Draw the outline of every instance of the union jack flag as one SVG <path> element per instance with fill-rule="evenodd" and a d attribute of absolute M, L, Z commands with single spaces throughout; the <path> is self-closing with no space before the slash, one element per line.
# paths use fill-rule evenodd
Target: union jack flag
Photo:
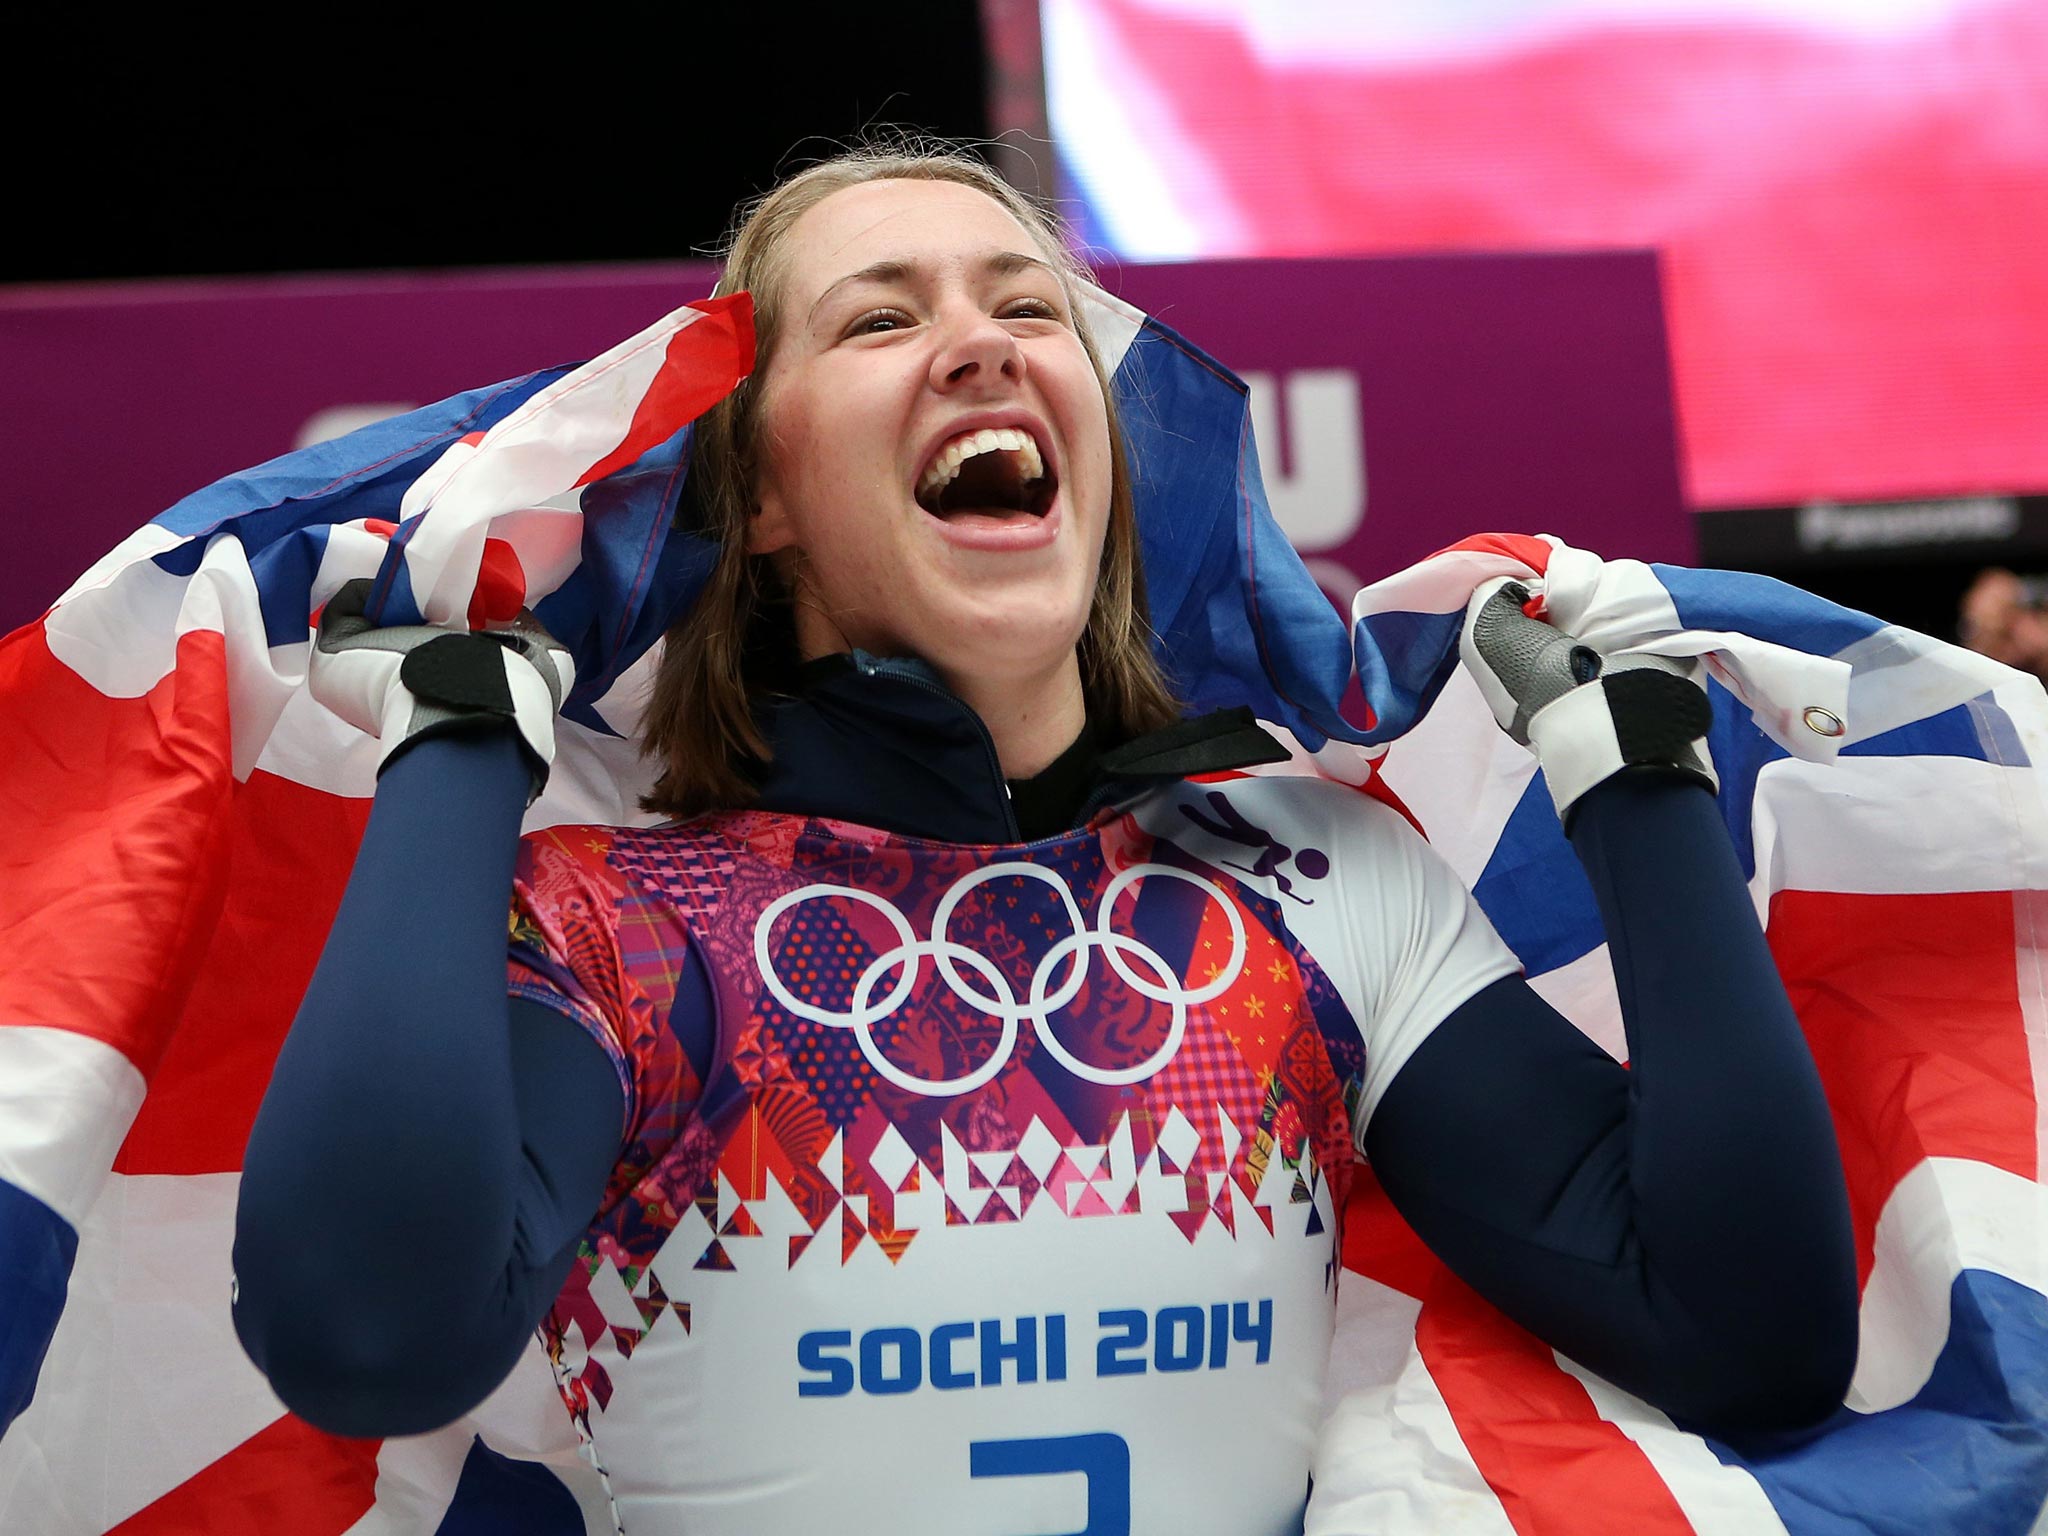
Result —
<path fill-rule="evenodd" d="M 2048 1332 L 2037 1155 L 2044 1020 L 2039 951 L 2048 711 L 2038 685 L 1985 661 L 1756 579 L 1613 563 L 1526 537 L 1475 540 L 1365 592 L 1348 633 L 1266 512 L 1242 385 L 1171 331 L 1105 298 L 1094 317 L 1133 445 L 1148 587 L 1163 657 L 1193 706 L 1245 702 L 1299 740 L 1322 772 L 1399 792 L 1478 894 L 1540 988 L 1597 1037 L 1619 1046 L 1596 920 L 1530 760 L 1500 734 L 1452 665 L 1463 597 L 1488 574 L 1536 581 L 1553 616 L 1607 649 L 1636 644 L 1706 654 L 1715 679 L 1724 808 L 1829 1087 L 1851 1174 L 1865 1276 L 1864 1359 L 1851 1400 L 1825 1434 L 1772 1450 L 1697 1441 L 1515 1330 L 1445 1275 L 1365 1183 L 1349 1227 L 1339 1346 L 1310 1529 L 1561 1531 L 1652 1530 L 2026 1529 L 2048 1489 L 2041 1373 Z M 751 367 L 751 311 L 732 298 L 687 306 L 588 365 L 513 379 L 256 468 L 181 501 L 86 573 L 46 616 L 0 643 L 0 704 L 12 746 L 0 775 L 0 1318 L 0 1526 L 42 1533 L 610 1531 L 610 1518 L 537 1353 L 470 1419 L 432 1435 L 379 1442 L 335 1440 L 287 1415 L 234 1342 L 227 1307 L 235 1170 L 269 1067 L 338 902 L 373 787 L 376 747 L 313 705 L 302 686 L 311 616 L 345 579 L 374 576 L 384 617 L 474 624 L 530 604 L 578 659 L 557 768 L 528 823 L 642 821 L 634 723 L 662 630 L 702 583 L 711 552 L 672 524 L 692 420 Z M 1355 666 L 1374 720 L 1360 732 L 1339 711 Z"/>

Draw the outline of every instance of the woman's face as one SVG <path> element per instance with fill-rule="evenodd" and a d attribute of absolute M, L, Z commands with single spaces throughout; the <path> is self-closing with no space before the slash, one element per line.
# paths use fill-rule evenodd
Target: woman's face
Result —
<path fill-rule="evenodd" d="M 797 644 L 806 657 L 850 648 L 922 658 L 954 685 L 1022 680 L 1068 666 L 1088 618 L 1111 500 L 1109 432 L 1102 390 L 1077 334 L 1067 294 L 1030 232 L 988 196 L 957 183 L 884 180 L 837 191 L 800 216 L 786 239 L 779 330 L 761 385 L 753 552 L 781 554 L 796 600 Z"/>

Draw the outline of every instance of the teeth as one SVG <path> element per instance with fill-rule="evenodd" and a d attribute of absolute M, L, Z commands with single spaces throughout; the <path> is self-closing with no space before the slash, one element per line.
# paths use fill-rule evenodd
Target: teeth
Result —
<path fill-rule="evenodd" d="M 1016 452 L 1020 455 L 1022 478 L 1026 483 L 1043 477 L 1043 461 L 1034 441 L 1028 433 L 1016 429 L 1000 428 L 966 433 L 950 442 L 936 457 L 919 482 L 916 495 L 920 501 L 927 501 L 957 477 L 961 466 L 967 459 L 997 450 Z"/>

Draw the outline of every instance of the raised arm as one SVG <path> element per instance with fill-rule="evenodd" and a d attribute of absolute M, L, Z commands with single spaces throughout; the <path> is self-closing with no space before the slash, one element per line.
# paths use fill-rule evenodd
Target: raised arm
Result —
<path fill-rule="evenodd" d="M 1629 1047 L 1630 1067 L 1616 1065 L 1518 979 L 1494 983 L 1453 1012 L 1395 1075 L 1368 1126 L 1365 1148 L 1396 1207 L 1455 1272 L 1546 1342 L 1701 1431 L 1775 1430 L 1812 1422 L 1839 1406 L 1855 1364 L 1857 1280 L 1844 1180 L 1822 1087 L 1757 922 L 1694 744 L 1706 722 L 1693 685 L 1660 671 L 1596 683 L 1600 660 L 1515 609 L 1495 603 L 1493 702 L 1512 730 L 1559 706 L 1533 733 L 1605 926 Z"/>
<path fill-rule="evenodd" d="M 390 675 L 356 684 L 359 701 L 376 698 L 388 752 L 360 853 L 320 962 L 279 1057 L 249 1143 L 237 1210 L 235 1327 L 245 1347 L 292 1411 L 326 1430 L 363 1436 L 423 1432 L 475 1406 L 509 1371 L 559 1286 L 620 1146 L 622 1089 L 605 1052 L 574 1023 L 540 1005 L 506 998 L 506 917 L 522 815 L 542 763 L 516 713 L 462 702 L 492 692 L 488 657 L 440 655 L 441 680 L 405 658 L 442 637 L 416 635 L 403 652 L 384 647 L 365 661 Z M 529 696 L 530 662 L 507 650 L 502 667 Z"/>

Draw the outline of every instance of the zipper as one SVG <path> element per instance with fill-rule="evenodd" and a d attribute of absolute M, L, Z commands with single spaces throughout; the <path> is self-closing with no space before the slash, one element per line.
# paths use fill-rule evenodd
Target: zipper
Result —
<path fill-rule="evenodd" d="M 1008 844 L 1018 844 L 1024 841 L 1016 818 L 1013 793 L 1005 777 L 991 736 L 977 714 L 963 705 L 955 695 L 923 674 L 918 664 L 892 660 L 879 660 L 860 652 L 855 652 L 855 665 L 862 675 L 885 678 L 910 685 L 958 706 L 971 721 L 983 748 L 986 767 L 994 780 L 1003 790 L 1002 805 Z"/>

